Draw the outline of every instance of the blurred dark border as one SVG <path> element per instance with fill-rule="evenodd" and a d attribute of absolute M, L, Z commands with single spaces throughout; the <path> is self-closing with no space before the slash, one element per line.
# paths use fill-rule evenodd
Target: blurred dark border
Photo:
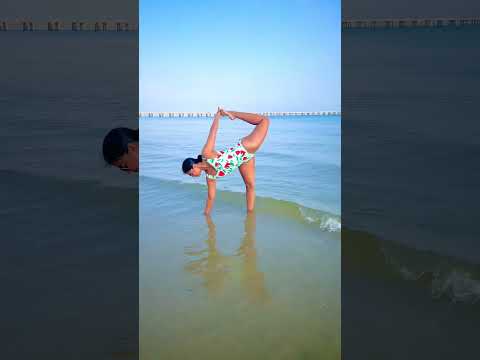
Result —
<path fill-rule="evenodd" d="M 343 18 L 342 43 L 342 353 L 344 359 L 435 359 L 469 358 L 477 352 L 476 330 L 480 321 L 480 254 L 478 221 L 480 133 L 477 105 L 480 101 L 478 87 L 480 72 L 476 59 L 480 53 L 477 40 L 480 34 L 480 6 L 475 2 L 417 1 L 413 2 L 371 1 L 346 1 L 342 3 Z"/>
<path fill-rule="evenodd" d="M 102 138 L 112 127 L 123 126 L 138 128 L 138 1 L 20 1 L 3 1 L 0 7 L 0 66 L 1 140 L 4 160 L 0 166 L 3 184 L 1 221 L 3 246 L 0 257 L 2 288 L 2 357 L 10 359 L 138 359 L 138 177 L 105 166 L 101 153 Z"/>

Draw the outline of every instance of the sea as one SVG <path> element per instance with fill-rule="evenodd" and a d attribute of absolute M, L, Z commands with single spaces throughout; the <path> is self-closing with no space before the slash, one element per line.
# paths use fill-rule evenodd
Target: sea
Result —
<path fill-rule="evenodd" d="M 243 182 L 238 172 L 217 181 L 217 198 L 211 217 L 205 217 L 202 213 L 206 196 L 206 177 L 192 178 L 182 173 L 181 165 L 184 158 L 198 156 L 208 133 L 213 118 L 140 118 L 141 153 L 140 192 L 140 358 L 196 359 L 319 359 L 340 359 L 340 233 L 341 228 L 340 181 L 341 172 L 340 153 L 341 118 L 337 116 L 273 116 L 266 140 L 256 154 L 256 211 L 247 215 Z M 229 147 L 252 131 L 251 125 L 241 121 L 224 118 L 221 122 L 216 145 L 218 150 Z"/>
<path fill-rule="evenodd" d="M 5 356 L 27 358 L 35 357 L 83 359 L 110 358 L 120 355 L 126 357 L 138 353 L 138 176 L 126 176 L 116 169 L 105 165 L 101 151 L 103 138 L 110 129 L 117 126 L 138 127 L 138 34 L 131 32 L 89 32 L 7 31 L 0 34 L 3 51 L 0 57 L 0 100 L 2 129 L 0 140 L 3 145 L 3 160 L 0 167 L 3 189 L 1 194 L 3 239 L 2 258 L 3 307 L 10 309 L 3 319 L 4 327 L 11 329 L 5 336 Z"/>
<path fill-rule="evenodd" d="M 342 38 L 342 355 L 346 358 L 384 359 L 467 357 L 477 351 L 478 343 L 474 334 L 479 321 L 480 279 L 480 263 L 478 215 L 479 149 L 478 102 L 478 67 L 475 61 L 479 54 L 478 40 L 479 26 L 450 27 L 435 28 L 375 29 L 355 29 L 343 31 Z M 372 339 L 371 346 L 366 346 L 365 338 Z"/>

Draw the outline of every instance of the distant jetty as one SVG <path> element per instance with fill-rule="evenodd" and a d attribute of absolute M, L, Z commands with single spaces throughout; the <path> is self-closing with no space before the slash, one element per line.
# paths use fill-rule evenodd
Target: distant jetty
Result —
<path fill-rule="evenodd" d="M 76 19 L 59 19 L 55 18 L 43 20 L 34 20 L 29 16 L 19 18 L 9 19 L 0 17 L 0 31 L 21 31 L 25 32 L 36 31 L 92 31 L 96 32 L 113 31 L 119 32 L 128 31 L 138 31 L 138 23 L 120 19 L 112 19 L 112 18 L 92 20 Z M 403 18 L 346 18 L 342 19 L 342 29 L 357 29 L 362 28 L 366 29 L 405 28 L 422 28 L 451 27 L 476 26 L 480 25 L 480 17 L 431 17 L 427 18 L 413 17 L 407 17 Z"/>
<path fill-rule="evenodd" d="M 447 27 L 459 27 L 476 25 L 480 25 L 480 17 L 441 17 L 423 18 L 412 17 L 408 18 L 372 18 L 342 19 L 342 29 L 357 29 L 361 28 L 368 29 L 373 29 L 380 28 L 378 29 L 393 28 L 424 28 Z"/>
<path fill-rule="evenodd" d="M 213 117 L 215 113 L 209 112 L 140 112 L 138 117 L 151 117 L 160 118 L 183 117 Z M 320 112 L 261 112 L 260 114 L 267 116 L 340 116 L 342 112 L 336 111 L 322 111 Z"/>
<path fill-rule="evenodd" d="M 93 21 L 88 21 L 80 19 L 74 20 L 65 20 L 53 19 L 41 21 L 35 21 L 29 18 L 25 18 L 10 20 L 0 18 L 0 32 L 11 31 L 21 31 L 25 32 L 38 31 L 50 31 L 54 32 L 65 31 L 74 31 L 72 32 L 83 31 L 101 32 L 110 31 L 119 32 L 138 31 L 138 24 L 119 19 L 100 19 Z"/>

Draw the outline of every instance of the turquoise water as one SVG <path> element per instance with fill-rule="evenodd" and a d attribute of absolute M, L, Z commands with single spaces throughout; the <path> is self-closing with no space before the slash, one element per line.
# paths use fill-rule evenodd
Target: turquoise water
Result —
<path fill-rule="evenodd" d="M 196 360 L 291 359 L 340 359 L 340 135 L 340 119 L 335 117 L 287 118 L 273 118 L 269 136 L 257 156 L 257 207 L 253 214 L 246 214 L 244 189 L 238 173 L 217 181 L 219 189 L 211 217 L 202 215 L 206 194 L 205 178 L 191 178 L 182 174 L 180 166 L 184 157 L 197 155 L 202 146 L 211 121 L 206 118 L 141 119 L 140 232 L 140 359 Z M 222 122 L 218 138 L 219 148 L 228 146 L 252 130 L 250 125 L 226 120 Z"/>

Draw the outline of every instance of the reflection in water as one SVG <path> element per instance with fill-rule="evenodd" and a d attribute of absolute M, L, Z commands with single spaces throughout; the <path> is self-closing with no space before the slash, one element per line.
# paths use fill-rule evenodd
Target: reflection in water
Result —
<path fill-rule="evenodd" d="M 203 284 L 209 292 L 216 293 L 223 289 L 225 278 L 227 274 L 227 257 L 220 254 L 217 249 L 216 244 L 216 228 L 210 216 L 205 216 L 208 227 L 208 238 L 206 241 L 208 247 L 199 251 L 187 250 L 185 251 L 186 255 L 198 258 L 191 261 L 186 265 L 185 270 L 194 274 L 202 276 L 204 280 Z"/>
<path fill-rule="evenodd" d="M 241 275 L 242 285 L 247 295 L 248 300 L 252 302 L 261 303 L 267 302 L 270 298 L 265 285 L 264 274 L 258 270 L 257 261 L 257 255 L 255 246 L 256 240 L 256 217 L 255 213 L 248 213 L 245 218 L 244 225 L 245 232 L 240 246 L 235 254 L 230 256 L 219 254 L 217 247 L 217 241 L 216 228 L 210 216 L 205 216 L 208 228 L 208 239 L 206 240 L 207 248 L 197 251 L 186 249 L 185 254 L 196 258 L 187 263 L 185 270 L 193 274 L 201 276 L 204 280 L 202 284 L 210 293 L 219 293 L 224 286 L 227 279 L 233 280 L 230 269 L 232 267 L 237 268 L 237 264 Z M 238 259 L 242 260 L 238 265 Z"/>
<path fill-rule="evenodd" d="M 257 269 L 257 255 L 255 246 L 256 240 L 256 218 L 255 213 L 248 213 L 245 220 L 245 233 L 241 244 L 237 251 L 237 255 L 243 258 L 242 270 L 243 280 L 243 285 L 247 293 L 249 300 L 253 302 L 266 302 L 269 298 L 265 285 L 264 274 Z"/>

